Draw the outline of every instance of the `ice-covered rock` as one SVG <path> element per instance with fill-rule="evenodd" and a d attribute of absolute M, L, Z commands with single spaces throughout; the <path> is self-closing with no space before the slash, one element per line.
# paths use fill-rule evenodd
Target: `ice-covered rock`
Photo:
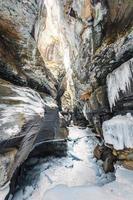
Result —
<path fill-rule="evenodd" d="M 0 79 L 0 186 L 2 186 L 8 181 L 12 178 L 13 173 L 14 173 L 16 168 L 20 166 L 28 156 L 35 146 L 36 145 L 41 143 L 49 139 L 53 140 L 53 139 L 57 138 L 57 134 L 59 129 L 59 123 L 58 106 L 53 102 L 51 97 L 44 97 L 44 101 L 41 97 L 39 93 L 29 88 L 22 87 L 16 86 L 4 80 Z"/>
<path fill-rule="evenodd" d="M 6 83 L 3 84 L 0 80 L 1 85 L 0 86 L 0 96 L 1 94 L 0 103 L 0 129 L 1 131 L 0 136 L 0 140 L 5 140 L 15 136 L 19 135 L 24 124 L 26 124 L 29 120 L 33 120 L 37 115 L 40 119 L 44 117 L 44 103 L 39 94 L 33 90 L 28 88 L 17 87 L 17 86 Z"/>
<path fill-rule="evenodd" d="M 77 141 L 72 144 L 70 142 L 68 151 L 71 151 L 71 149 L 83 159 L 82 161 L 78 161 L 73 159 L 69 156 L 61 158 L 57 158 L 49 157 L 39 161 L 39 163 L 27 172 L 28 180 L 30 179 L 33 180 L 32 185 L 26 186 L 22 185 L 21 190 L 17 191 L 12 200 L 24 200 L 22 199 L 32 200 L 36 199 L 43 200 L 59 200 L 57 199 L 66 200 L 75 200 L 73 199 L 82 200 L 88 200 L 88 196 L 90 200 L 100 199 L 99 200 L 107 199 L 112 200 L 132 200 L 133 190 L 132 182 L 133 180 L 132 172 L 120 167 L 116 169 L 116 180 L 112 182 L 110 181 L 114 180 L 112 173 L 105 174 L 101 168 L 102 163 L 97 163 L 92 157 L 92 150 L 97 143 L 94 137 L 86 137 L 86 130 L 79 129 L 76 127 L 70 127 L 70 136 L 73 140 L 78 139 Z M 108 179 L 108 185 L 106 183 Z"/>
<path fill-rule="evenodd" d="M 127 115 L 123 116 L 120 115 L 116 116 L 109 120 L 104 122 L 103 125 L 103 135 L 106 143 L 109 144 L 113 145 L 114 148 L 118 150 L 126 148 L 133 148 L 133 118 L 129 112 Z"/>
<path fill-rule="evenodd" d="M 93 150 L 97 143 L 98 142 L 90 130 L 91 129 L 80 129 L 74 126 L 69 128 L 70 134 L 68 145 L 68 153 L 66 157 L 56 157 L 51 156 L 41 159 L 39 159 L 37 165 L 32 167 L 28 170 L 23 178 L 27 180 L 33 180 L 28 186 L 28 187 L 22 184 L 22 186 L 19 191 L 17 191 L 12 200 L 23 200 L 24 197 L 28 200 L 35 200 L 33 199 L 45 200 L 47 192 L 58 185 L 65 185 L 69 187 L 79 186 L 84 187 L 98 184 L 103 185 L 108 182 L 115 179 L 113 173 L 108 176 L 104 173 L 102 169 L 100 164 L 96 165 L 96 161 L 94 161 L 93 156 Z M 77 199 L 75 198 L 68 197 L 67 194 L 65 199 Z M 80 200 L 83 199 L 80 194 Z M 60 196 L 59 199 L 63 199 Z M 90 189 L 91 191 L 91 186 Z"/>

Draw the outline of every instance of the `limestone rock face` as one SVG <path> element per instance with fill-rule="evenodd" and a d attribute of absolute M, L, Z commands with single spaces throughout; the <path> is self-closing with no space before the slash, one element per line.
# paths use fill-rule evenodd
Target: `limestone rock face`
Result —
<path fill-rule="evenodd" d="M 64 91 L 64 95 L 62 98 L 62 103 L 63 107 L 68 106 L 75 106 L 75 100 L 79 98 L 86 90 L 94 90 L 106 84 L 106 76 L 114 69 L 118 67 L 132 57 L 132 35 L 131 31 L 132 23 L 132 12 L 133 6 L 131 1 L 106 1 L 102 0 L 98 1 L 82 0 L 74 1 L 76 0 L 67 1 L 51 0 L 50 2 L 45 0 L 43 6 L 43 10 L 46 11 L 46 20 L 42 18 L 43 23 L 43 28 L 38 37 L 38 47 L 47 67 L 53 74 L 56 79 L 60 82 L 62 81 L 64 76 L 66 76 L 66 87 Z M 119 17 L 117 14 L 119 11 Z"/>
<path fill-rule="evenodd" d="M 44 60 L 47 60 L 47 66 L 55 74 L 56 78 L 60 76 L 57 72 L 58 66 L 62 66 L 64 70 L 61 76 L 65 74 L 67 81 L 67 86 L 62 99 L 62 104 L 67 102 L 66 99 L 72 99 L 72 104 L 75 110 L 82 110 L 85 117 L 93 127 L 97 133 L 103 137 L 104 136 L 102 128 L 103 122 L 112 118 L 117 115 L 127 115 L 127 113 L 133 114 L 132 110 L 133 106 L 132 101 L 132 66 L 133 44 L 133 33 L 132 29 L 133 23 L 133 2 L 124 0 L 124 1 L 103 0 L 97 1 L 81 0 L 61 1 L 55 0 L 57 1 L 44 1 L 47 12 L 46 19 L 46 23 L 43 31 L 39 38 L 40 42 L 38 42 L 39 49 Z M 46 44 L 41 43 L 42 39 Z M 131 130 L 129 127 L 129 131 L 131 134 Z M 47 32 L 47 37 L 44 36 Z M 69 91 L 66 96 L 66 91 Z M 114 135 L 118 133 L 113 133 Z"/>
<path fill-rule="evenodd" d="M 0 111 L 1 109 L 0 116 L 1 136 L 2 140 L 7 140 L 11 137 L 19 136 L 20 133 L 22 128 L 25 125 L 31 120 L 34 120 L 35 116 L 38 116 L 38 118 L 44 117 L 44 103 L 38 93 L 28 88 L 24 88 L 20 87 L 8 83 L 2 83 L 2 81 L 1 80 L 0 89 L 0 96 L 1 94 L 0 103 Z"/>
<path fill-rule="evenodd" d="M 133 93 L 132 89 L 133 67 L 132 59 L 133 55 L 133 33 L 132 29 L 133 23 L 133 4 L 132 0 L 92 0 L 15 0 L 0 0 L 0 155 L 0 162 L 3 163 L 0 170 L 4 173 L 0 178 L 1 182 L 1 186 L 11 178 L 14 172 L 28 156 L 32 149 L 45 140 L 50 139 L 60 138 L 60 134 L 67 135 L 67 129 L 62 126 L 63 122 L 59 123 L 58 105 L 60 110 L 67 111 L 74 111 L 77 118 L 82 119 L 83 114 L 90 126 L 105 140 L 105 128 L 102 129 L 104 123 L 108 123 L 111 135 L 116 136 L 113 130 L 118 131 L 118 126 L 114 130 L 108 121 L 113 120 L 118 114 L 122 118 L 128 114 L 132 119 L 133 109 Z M 127 129 L 132 141 L 133 140 L 131 132 L 132 122 Z M 125 151 L 126 147 L 133 148 L 129 145 L 125 146 L 125 141 L 120 149 Z M 125 133 L 125 130 L 119 130 Z M 5 168 L 5 162 L 8 163 Z M 119 150 L 115 145 L 115 148 Z"/>
<path fill-rule="evenodd" d="M 46 10 L 43 6 L 43 1 L 29 0 L 6 0 L 4 1 L 0 0 L 0 167 L 0 188 L 7 182 L 10 181 L 17 168 L 26 160 L 30 152 L 38 145 L 46 140 L 53 140 L 59 137 L 59 117 L 58 108 L 56 100 L 58 87 L 58 81 L 46 66 L 44 61 L 40 54 L 37 41 L 43 27 L 42 22 L 45 24 L 46 14 Z"/>
<path fill-rule="evenodd" d="M 120 1 L 108 0 L 106 1 L 102 0 L 98 1 L 82 0 L 74 1 L 76 0 L 67 1 L 51 0 L 50 2 L 45 0 L 44 4 L 46 11 L 46 22 L 38 40 L 38 47 L 41 54 L 46 63 L 46 65 L 54 75 L 54 77 L 60 81 L 65 80 L 61 77 L 66 77 L 66 88 L 62 81 L 62 86 L 59 91 L 64 95 L 60 98 L 60 103 L 65 111 L 72 106 L 76 110 L 82 111 L 86 119 L 96 132 L 103 137 L 106 135 L 105 130 L 102 126 L 104 121 L 108 123 L 108 120 L 117 115 L 125 115 L 128 113 L 132 113 L 132 73 L 133 37 L 132 27 L 133 25 L 133 1 Z M 115 127 L 115 129 L 110 126 L 108 130 L 112 130 L 112 134 L 115 138 L 118 130 L 122 133 L 124 131 Z M 129 131 L 129 135 L 131 136 L 131 128 L 126 127 L 126 132 Z M 122 148 L 126 148 L 124 144 Z"/>
<path fill-rule="evenodd" d="M 83 112 L 85 117 L 93 127 L 97 133 L 101 135 L 105 141 L 105 144 L 111 147 L 121 151 L 122 156 L 129 147 L 131 152 L 133 147 L 132 144 L 133 140 L 132 129 L 133 123 L 132 119 L 133 111 L 133 97 L 132 93 L 133 67 L 132 59 L 133 43 L 132 21 L 133 15 L 133 2 L 129 1 L 93 1 L 93 9 L 98 8 L 100 13 L 104 13 L 103 17 L 98 17 L 101 19 L 100 23 L 94 23 L 98 15 L 94 11 L 94 22 L 92 26 L 92 39 L 91 44 L 93 44 L 93 51 L 88 57 L 87 49 L 84 50 L 84 58 L 87 58 L 85 65 L 83 61 L 80 57 L 80 66 L 78 69 L 79 74 L 76 74 L 77 80 L 75 78 L 77 85 L 76 83 L 77 98 L 80 99 L 79 106 L 83 107 Z M 131 169 L 132 167 L 132 160 L 130 156 L 130 161 L 127 155 L 124 159 L 123 165 Z M 104 89 L 97 94 L 97 90 L 102 87 Z M 98 32 L 100 36 L 96 35 L 96 27 L 98 28 Z M 80 70 L 82 66 L 82 74 Z M 117 156 L 118 161 L 120 156 Z M 100 102 L 99 99 L 99 93 L 100 95 Z M 86 42 L 86 48 L 88 43 Z M 90 48 L 88 45 L 88 50 Z M 83 55 L 83 52 L 80 54 Z M 101 27 L 101 29 L 97 27 Z"/>
<path fill-rule="evenodd" d="M 18 1 L 16 0 L 9 1 L 9 0 L 4 1 L 0 0 L 0 67 L 0 77 L 11 82 L 20 86 L 27 86 L 37 90 L 41 92 L 45 92 L 51 95 L 56 96 L 56 87 L 55 89 L 56 82 L 52 75 L 46 68 L 37 48 L 37 43 L 36 43 L 34 34 L 36 21 L 38 20 L 41 27 L 41 20 L 39 20 L 39 5 L 35 0 Z"/>
<path fill-rule="evenodd" d="M 16 149 L 12 149 L 12 150 L 8 152 L 1 155 L 0 158 L 0 187 L 1 187 L 9 180 L 8 177 L 9 179 L 8 175 L 9 177 L 9 172 L 11 169 L 12 165 L 14 162 L 17 150 Z"/>
<path fill-rule="evenodd" d="M 57 138 L 59 130 L 59 119 L 58 108 L 51 98 L 51 104 L 50 101 L 50 97 L 45 97 L 45 102 L 37 92 L 29 88 L 22 87 L 16 86 L 6 81 L 0 80 L 0 140 L 0 150 L 1 170 L 1 180 L 0 182 L 1 186 L 12 178 L 12 176 L 15 171 L 27 158 L 29 154 L 34 148 L 37 144 L 38 145 L 46 140 L 52 140 Z"/>

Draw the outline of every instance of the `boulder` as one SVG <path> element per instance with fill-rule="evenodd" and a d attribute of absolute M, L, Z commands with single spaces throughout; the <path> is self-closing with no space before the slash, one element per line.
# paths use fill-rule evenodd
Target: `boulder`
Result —
<path fill-rule="evenodd" d="M 122 163 L 125 168 L 129 170 L 133 170 L 133 161 L 125 161 L 127 160 L 123 161 L 123 163 Z"/>

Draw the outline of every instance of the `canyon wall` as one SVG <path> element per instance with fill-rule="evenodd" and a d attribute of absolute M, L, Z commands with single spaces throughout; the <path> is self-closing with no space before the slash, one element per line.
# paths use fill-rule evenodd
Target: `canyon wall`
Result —
<path fill-rule="evenodd" d="M 58 106 L 56 99 L 58 91 L 58 81 L 46 66 L 38 49 L 37 41 L 40 33 L 45 24 L 46 16 L 46 11 L 40 1 L 30 0 L 32 1 L 26 0 L 21 1 L 17 0 L 0 0 L 0 187 L 2 187 L 9 181 L 10 181 L 13 175 L 16 171 L 27 158 L 31 151 L 38 145 L 48 140 L 61 139 L 65 138 L 67 135 L 67 130 L 63 124 L 63 119 L 60 119 Z"/>
<path fill-rule="evenodd" d="M 133 168 L 133 92 L 133 32 L 132 28 L 133 24 L 133 4 L 132 0 L 20 0 L 0 0 L 0 162 L 2 167 L 0 169 L 0 186 L 3 186 L 6 182 L 10 180 L 14 172 L 28 156 L 35 144 L 50 139 L 61 138 L 67 135 L 66 131 L 59 122 L 59 110 L 63 112 L 74 112 L 75 121 L 81 119 L 86 120 L 88 124 L 98 136 L 100 136 L 106 145 L 110 147 L 117 158 L 123 161 L 124 167 Z"/>
<path fill-rule="evenodd" d="M 74 110 L 76 117 L 81 119 L 83 114 L 90 127 L 103 139 L 105 144 L 111 148 L 116 150 L 115 155 L 121 151 L 125 154 L 132 154 L 133 145 L 132 144 L 132 133 L 133 119 L 132 117 L 133 101 L 132 91 L 133 85 L 132 81 L 133 77 L 133 65 L 132 61 L 133 49 L 133 34 L 132 30 L 133 22 L 133 2 L 129 0 L 112 1 L 106 0 L 66 0 L 62 1 L 58 0 L 53 0 L 49 1 L 45 0 L 44 3 L 47 13 L 45 26 L 38 39 L 38 48 L 44 61 L 46 61 L 46 67 L 49 69 L 56 79 L 60 81 L 61 91 L 60 102 L 62 110 Z M 131 164 L 129 160 L 129 165 Z"/>

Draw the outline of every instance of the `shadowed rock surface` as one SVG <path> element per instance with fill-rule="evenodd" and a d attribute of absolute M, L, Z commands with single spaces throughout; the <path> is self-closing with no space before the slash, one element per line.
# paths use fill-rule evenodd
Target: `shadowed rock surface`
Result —
<path fill-rule="evenodd" d="M 14 161 L 8 169 L 8 165 L 4 167 L 5 172 L 4 174 L 2 170 L 1 173 L 5 177 L 5 173 L 8 174 L 6 182 L 10 179 L 15 171 L 27 158 L 29 154 L 32 150 L 34 146 L 47 140 L 55 139 L 58 135 L 59 129 L 59 121 L 58 108 L 56 104 L 52 103 L 50 105 L 50 96 L 48 102 L 46 97 L 45 102 L 42 100 L 40 95 L 35 91 L 29 88 L 19 87 L 12 84 L 8 82 L 1 80 L 0 91 L 0 133 L 1 131 L 0 138 L 0 153 L 7 154 L 11 152 L 11 156 L 14 152 Z M 4 184 L 2 183 L 1 187 Z"/>
<path fill-rule="evenodd" d="M 35 145 L 42 143 L 46 140 L 51 140 L 65 136 L 59 135 L 59 114 L 55 99 L 57 95 L 57 88 L 58 82 L 46 66 L 38 50 L 35 35 L 38 34 L 35 27 L 38 22 L 38 31 L 41 30 L 41 18 L 45 18 L 45 9 L 41 13 L 41 4 L 37 1 L 32 0 L 30 1 L 6 0 L 4 1 L 0 0 L 0 152 L 1 166 L 0 171 L 1 177 L 0 186 L 2 186 L 11 179 L 15 171 L 27 158 L 29 154 L 34 148 Z M 5 166 L 4 162 L 8 162 Z"/>

